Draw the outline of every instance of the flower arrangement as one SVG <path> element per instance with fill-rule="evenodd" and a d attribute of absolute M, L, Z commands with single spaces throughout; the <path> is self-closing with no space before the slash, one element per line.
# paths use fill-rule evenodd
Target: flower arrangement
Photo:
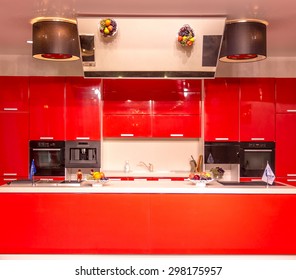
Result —
<path fill-rule="evenodd" d="M 212 168 L 211 167 L 210 172 L 212 172 L 214 178 L 222 178 L 225 172 L 223 168 L 219 167 L 214 167 L 216 168 Z"/>

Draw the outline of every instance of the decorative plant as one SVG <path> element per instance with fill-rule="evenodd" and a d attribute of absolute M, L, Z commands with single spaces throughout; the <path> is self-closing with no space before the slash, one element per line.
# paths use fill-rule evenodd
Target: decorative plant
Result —
<path fill-rule="evenodd" d="M 225 172 L 223 168 L 219 167 L 214 167 L 216 168 L 212 168 L 211 167 L 210 172 L 212 172 L 213 176 L 216 177 L 221 177 L 223 176 Z"/>

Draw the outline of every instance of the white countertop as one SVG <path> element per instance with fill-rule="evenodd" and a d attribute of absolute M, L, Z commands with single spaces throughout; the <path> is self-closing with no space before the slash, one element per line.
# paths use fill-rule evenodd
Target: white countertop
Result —
<path fill-rule="evenodd" d="M 157 181 L 148 181 L 144 179 L 136 179 L 133 181 L 115 180 L 111 180 L 104 186 L 96 184 L 92 186 L 90 185 L 66 184 L 50 183 L 33 186 L 29 184 L 15 185 L 17 186 L 5 185 L 0 187 L 0 194 L 3 193 L 110 193 L 108 194 L 117 193 L 167 193 L 174 194 L 172 193 L 181 194 L 221 194 L 296 194 L 296 187 L 290 186 L 246 186 L 234 185 L 224 186 L 218 182 L 214 181 L 210 183 L 205 187 L 196 186 L 189 181 L 172 181 L 168 179 L 160 179 Z"/>

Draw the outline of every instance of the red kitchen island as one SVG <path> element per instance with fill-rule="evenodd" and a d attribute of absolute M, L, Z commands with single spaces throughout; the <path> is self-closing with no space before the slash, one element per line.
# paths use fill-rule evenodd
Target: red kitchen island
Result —
<path fill-rule="evenodd" d="M 192 185 L 188 182 L 176 181 L 143 181 L 111 181 L 108 185 L 100 187 L 30 186 L 21 186 L 17 187 L 5 186 L 0 187 L 1 228 L 0 233 L 0 254 L 274 254 L 296 254 L 296 188 L 291 186 L 269 187 L 234 187 L 221 186 L 216 183 L 203 188 Z"/>

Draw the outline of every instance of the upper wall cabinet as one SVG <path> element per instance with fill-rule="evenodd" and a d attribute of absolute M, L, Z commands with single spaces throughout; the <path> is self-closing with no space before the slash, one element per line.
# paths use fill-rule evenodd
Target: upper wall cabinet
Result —
<path fill-rule="evenodd" d="M 201 81 L 173 80 L 108 80 L 104 82 L 104 89 L 103 98 L 104 102 L 103 109 L 103 133 L 104 137 L 152 137 L 159 138 L 182 137 L 192 138 L 201 136 L 200 127 L 200 113 Z"/>
<path fill-rule="evenodd" d="M 28 77 L 0 77 L 0 111 L 28 111 L 29 104 Z"/>
<path fill-rule="evenodd" d="M 214 80 L 205 80 L 205 99 L 204 103 L 205 109 L 205 141 L 239 141 L 239 79 L 226 79 L 218 78 Z"/>
<path fill-rule="evenodd" d="M 100 140 L 100 106 L 101 84 L 101 79 L 86 79 L 77 77 L 75 78 L 67 78 L 66 87 L 66 113 L 65 111 L 66 119 L 66 140 Z"/>
<path fill-rule="evenodd" d="M 279 78 L 277 79 L 276 80 L 276 112 L 279 113 L 296 112 L 296 79 L 294 78 Z"/>
<path fill-rule="evenodd" d="M 65 90 L 65 78 L 59 77 L 32 77 L 30 80 L 30 139 L 33 140 L 45 139 L 52 140 L 64 140 L 65 138 Z"/>
<path fill-rule="evenodd" d="M 241 95 L 240 98 L 240 141 L 275 141 L 275 80 L 272 78 L 245 78 L 240 80 Z"/>

